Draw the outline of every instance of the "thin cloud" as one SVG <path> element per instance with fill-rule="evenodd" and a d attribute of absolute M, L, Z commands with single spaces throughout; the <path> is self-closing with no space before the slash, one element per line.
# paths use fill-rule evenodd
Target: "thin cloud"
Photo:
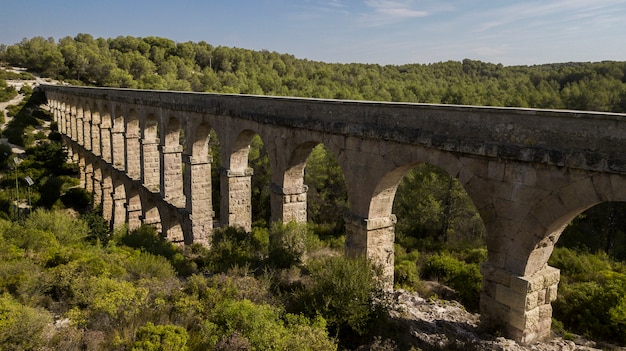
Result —
<path fill-rule="evenodd" d="M 412 7 L 412 2 L 408 1 L 380 0 L 366 0 L 365 5 L 373 11 L 363 14 L 361 18 L 362 23 L 373 25 L 384 25 L 399 22 L 407 19 L 418 18 L 429 16 L 431 12 L 426 10 L 416 9 Z"/>
<path fill-rule="evenodd" d="M 517 22 L 540 18 L 550 18 L 554 21 L 563 22 L 584 19 L 582 18 L 591 19 L 598 17 L 602 14 L 617 12 L 624 12 L 624 8 L 625 0 L 557 0 L 559 1 L 541 2 L 526 2 L 486 11 L 477 17 L 482 18 L 488 18 L 488 20 L 481 21 L 476 30 L 478 32 L 488 31 L 498 27 L 513 25 Z"/>

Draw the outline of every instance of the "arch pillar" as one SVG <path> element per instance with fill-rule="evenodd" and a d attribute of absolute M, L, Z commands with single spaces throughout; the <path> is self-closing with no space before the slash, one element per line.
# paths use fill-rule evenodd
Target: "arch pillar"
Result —
<path fill-rule="evenodd" d="M 525 343 L 548 338 L 550 334 L 552 311 L 551 302 L 557 299 L 557 292 L 560 275 L 559 269 L 547 265 L 539 271 L 529 276 L 519 276 L 485 262 L 481 267 L 481 271 L 483 278 L 483 289 L 480 300 L 481 324 L 497 327 L 505 332 L 507 336 L 520 342 Z"/>
<path fill-rule="evenodd" d="M 141 172 L 143 185 L 153 192 L 158 192 L 160 188 L 160 157 L 158 147 L 159 147 L 159 143 L 158 139 L 141 139 L 142 153 Z"/>
<path fill-rule="evenodd" d="M 78 142 L 79 145 L 84 146 L 85 146 L 84 122 L 84 119 L 82 114 L 83 113 L 79 114 L 75 120 L 76 135 L 74 140 Z"/>
<path fill-rule="evenodd" d="M 110 126 L 101 125 L 100 133 L 101 131 L 100 145 L 101 153 L 103 158 L 107 163 L 111 163 L 112 161 L 111 135 L 112 135 Z"/>
<path fill-rule="evenodd" d="M 113 187 L 112 180 L 110 175 L 103 175 L 102 188 L 102 217 L 110 223 L 112 221 L 113 213 Z"/>
<path fill-rule="evenodd" d="M 112 196 L 112 206 L 113 204 L 112 213 L 112 218 L 110 222 L 113 229 L 117 228 L 123 225 L 126 221 L 126 201 L 127 201 L 123 186 L 119 185 L 114 188 Z"/>
<path fill-rule="evenodd" d="M 111 137 L 112 141 L 111 144 L 111 148 L 112 164 L 116 169 L 124 171 L 125 169 L 125 160 L 124 156 L 125 152 L 125 147 L 124 132 L 122 131 L 113 129 L 111 132 Z"/>
<path fill-rule="evenodd" d="M 184 199 L 182 175 L 182 151 L 183 149 L 181 145 L 174 145 L 172 146 L 162 146 L 160 155 L 162 167 L 160 173 L 160 190 L 162 198 L 166 201 L 178 207 L 184 207 Z"/>
<path fill-rule="evenodd" d="M 306 185 L 291 187 L 284 187 L 275 183 L 271 183 L 270 185 L 272 209 L 272 221 L 281 221 L 285 223 L 292 221 L 299 223 L 306 223 L 307 219 L 307 196 L 308 186 Z"/>
<path fill-rule="evenodd" d="M 84 171 L 82 179 L 85 189 L 93 194 L 94 190 L 94 170 L 93 165 L 89 162 L 85 162 L 84 167 Z"/>
<path fill-rule="evenodd" d="M 375 265 L 379 265 L 382 270 L 382 278 L 385 288 L 389 289 L 393 288 L 394 274 L 394 247 L 396 216 L 392 214 L 391 216 L 378 218 L 365 218 L 353 214 L 349 214 L 344 217 L 346 229 L 346 235 L 345 250 L 347 255 L 353 257 L 364 256 L 372 261 Z"/>
<path fill-rule="evenodd" d="M 184 184 L 184 191 L 186 195 L 186 209 L 189 214 L 189 226 L 191 230 L 193 243 L 200 243 L 204 245 L 209 245 L 210 241 L 209 235 L 213 228 L 213 221 L 214 215 L 212 200 L 211 161 L 210 156 L 196 157 L 189 155 L 184 155 L 183 159 L 187 181 Z"/>
<path fill-rule="evenodd" d="M 236 226 L 241 227 L 247 231 L 251 231 L 252 218 L 251 205 L 251 179 L 253 172 L 253 168 L 247 168 L 240 172 L 224 169 L 221 172 L 221 223 L 225 226 Z"/>
<path fill-rule="evenodd" d="M 140 152 L 140 143 L 138 135 L 129 133 L 126 133 L 125 138 L 126 150 L 126 154 L 125 161 L 126 165 L 125 167 L 127 174 L 131 179 L 138 180 L 140 179 L 140 169 L 141 165 Z"/>
<path fill-rule="evenodd" d="M 166 233 L 163 232 L 163 225 L 161 219 L 161 215 L 156 207 L 152 207 L 145 211 L 142 216 L 142 220 L 143 224 L 147 225 L 152 226 L 156 229 L 158 233 L 167 237 Z"/>
<path fill-rule="evenodd" d="M 82 144 L 85 149 L 91 151 L 92 149 L 92 128 L 91 111 L 87 110 L 83 116 L 81 129 L 82 129 Z"/>
<path fill-rule="evenodd" d="M 97 206 L 103 206 L 103 198 L 104 200 L 103 191 L 104 187 L 103 186 L 103 177 L 102 170 L 98 167 L 93 167 L 93 191 L 92 189 L 94 205 Z"/>
<path fill-rule="evenodd" d="M 100 127 L 101 126 L 99 118 L 100 118 L 97 112 L 92 113 L 91 128 L 90 132 L 91 136 L 91 149 L 93 153 L 97 156 L 102 156 L 101 149 L 101 133 L 102 131 Z"/>
<path fill-rule="evenodd" d="M 126 218 L 128 225 L 128 229 L 132 230 L 136 229 L 140 227 L 142 223 L 142 207 L 140 199 L 138 194 L 135 194 L 128 197 L 126 205 Z"/>

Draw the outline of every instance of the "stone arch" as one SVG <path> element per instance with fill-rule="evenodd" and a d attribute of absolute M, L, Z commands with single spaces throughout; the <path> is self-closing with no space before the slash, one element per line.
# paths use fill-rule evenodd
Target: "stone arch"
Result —
<path fill-rule="evenodd" d="M 156 229 L 158 233 L 164 234 L 161 219 L 161 212 L 157 204 L 152 200 L 142 196 L 141 199 L 142 208 L 143 212 L 142 217 L 142 222 L 143 224 L 152 226 Z"/>
<path fill-rule="evenodd" d="M 77 111 L 75 124 L 76 126 L 76 140 L 80 146 L 85 146 L 85 128 L 84 130 L 85 110 L 83 105 L 83 101 L 79 99 L 77 102 Z"/>
<path fill-rule="evenodd" d="M 186 202 L 183 187 L 182 155 L 184 142 L 180 135 L 185 133 L 180 119 L 174 116 L 170 116 L 163 128 L 164 132 L 161 138 L 162 145 L 161 146 L 160 160 L 162 167 L 160 174 L 160 192 L 163 199 L 177 207 L 181 208 L 184 207 Z"/>
<path fill-rule="evenodd" d="M 139 118 L 136 110 L 130 109 L 126 116 L 125 127 L 125 146 L 126 144 L 125 153 L 125 168 L 128 176 L 132 179 L 136 180 L 140 179 L 140 140 L 139 142 L 140 133 Z"/>
<path fill-rule="evenodd" d="M 529 211 L 517 236 L 523 239 L 518 244 L 527 257 L 526 262 L 520 267 L 510 264 L 504 268 L 522 276 L 533 275 L 545 268 L 555 245 L 566 226 L 577 216 L 590 208 L 603 202 L 620 201 L 626 201 L 626 176 L 598 174 L 575 181 L 543 198 Z"/>
<path fill-rule="evenodd" d="M 207 245 L 209 244 L 209 235 L 213 228 L 213 221 L 214 215 L 212 199 L 212 176 L 211 178 L 212 161 L 209 148 L 210 138 L 212 127 L 207 123 L 201 121 L 197 124 L 191 123 L 187 124 L 186 137 L 186 145 L 185 149 L 189 151 L 189 154 L 183 155 L 184 171 L 183 177 L 184 181 L 183 189 L 186 200 L 185 207 L 189 215 L 187 227 L 191 227 L 186 232 L 192 234 L 192 238 L 185 238 L 185 241 L 198 242 Z"/>
<path fill-rule="evenodd" d="M 159 149 L 159 125 L 158 120 L 154 114 L 149 113 L 143 121 L 141 141 L 141 176 L 143 184 L 152 192 L 159 192 L 160 186 L 160 173 L 161 173 Z"/>
<path fill-rule="evenodd" d="M 112 163 L 115 168 L 119 170 L 125 170 L 126 165 L 125 158 L 125 119 L 123 111 L 120 105 L 116 105 L 115 108 L 114 117 L 112 121 L 111 138 L 111 148 Z"/>
<path fill-rule="evenodd" d="M 112 222 L 113 212 L 113 181 L 111 171 L 107 165 L 102 168 L 102 215 L 105 220 L 110 223 Z"/>
<path fill-rule="evenodd" d="M 236 138 L 233 144 L 232 150 L 221 150 L 226 151 L 230 154 L 225 155 L 228 160 L 229 170 L 232 172 L 240 172 L 245 173 L 248 168 L 248 160 L 250 145 L 254 137 L 257 133 L 255 131 L 247 129 L 242 131 Z"/>
<path fill-rule="evenodd" d="M 67 102 L 67 111 L 64 111 L 65 126 L 65 130 L 70 136 L 71 140 L 76 140 L 76 129 L 77 107 L 77 103 L 76 98 L 72 98 L 71 100 Z"/>
<path fill-rule="evenodd" d="M 133 183 L 124 183 L 124 192 L 126 196 L 126 205 L 125 203 L 126 211 L 125 218 L 128 225 L 128 230 L 133 230 L 138 228 L 141 226 L 143 215 L 143 208 L 141 198 L 138 190 Z"/>
<path fill-rule="evenodd" d="M 112 161 L 112 147 L 111 143 L 112 137 L 112 120 L 110 108 L 108 104 L 103 104 L 102 108 L 100 128 L 100 137 L 101 153 L 103 158 L 106 162 L 111 163 Z"/>
<path fill-rule="evenodd" d="M 233 145 L 230 149 L 222 145 L 220 151 L 223 162 L 223 168 L 221 172 L 220 186 L 221 188 L 221 221 L 223 225 L 243 227 L 247 231 L 251 231 L 252 221 L 251 198 L 251 179 L 253 171 L 248 165 L 248 159 L 250 147 L 253 138 L 257 133 L 247 128 L 239 133 L 229 145 Z"/>
<path fill-rule="evenodd" d="M 561 177 L 551 175 L 549 179 L 538 178 L 536 187 L 552 187 L 551 191 L 537 198 L 527 210 L 521 211 L 524 215 L 518 220 L 512 220 L 518 225 L 512 225 L 502 221 L 501 227 L 510 230 L 501 237 L 496 237 L 490 245 L 488 261 L 481 267 L 483 278 L 483 292 L 481 298 L 481 320 L 488 326 L 498 323 L 502 324 L 509 336 L 523 342 L 541 339 L 549 337 L 552 311 L 551 302 L 556 299 L 560 275 L 559 270 L 549 266 L 547 262 L 563 230 L 575 217 L 589 208 L 602 202 L 626 200 L 626 177 L 619 175 L 600 174 L 590 175 L 586 171 L 568 170 L 559 170 Z"/>
<path fill-rule="evenodd" d="M 119 228 L 124 225 L 127 221 L 126 205 L 127 201 L 126 192 L 126 188 L 123 180 L 118 172 L 112 172 L 112 207 L 110 225 L 111 229 L 115 229 Z"/>
<path fill-rule="evenodd" d="M 299 144 L 292 150 L 285 164 L 275 171 L 278 173 L 272 178 L 276 181 L 270 185 L 272 200 L 272 220 L 284 222 L 294 221 L 300 223 L 306 223 L 307 219 L 307 194 L 308 188 L 304 183 L 304 177 L 307 159 L 315 147 L 321 143 L 318 141 L 310 140 Z"/>
<path fill-rule="evenodd" d="M 101 156 L 101 119 L 100 110 L 98 105 L 95 101 L 90 107 L 91 117 L 90 125 L 91 145 L 91 149 L 93 153 L 97 156 Z"/>

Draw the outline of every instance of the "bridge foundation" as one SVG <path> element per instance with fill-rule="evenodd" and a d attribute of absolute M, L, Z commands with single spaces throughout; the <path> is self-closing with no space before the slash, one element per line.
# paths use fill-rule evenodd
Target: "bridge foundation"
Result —
<path fill-rule="evenodd" d="M 524 343 L 549 338 L 550 332 L 552 311 L 551 302 L 556 299 L 560 273 L 558 269 L 548 266 L 530 276 L 517 276 L 487 263 L 481 266 L 481 272 L 483 276 L 483 290 L 480 301 L 481 317 L 482 326 L 488 329 L 504 330 L 509 337 Z"/>
<path fill-rule="evenodd" d="M 382 279 L 386 288 L 393 289 L 394 271 L 394 245 L 396 216 L 394 215 L 387 217 L 367 219 L 352 215 L 344 217 L 346 229 L 346 254 L 353 257 L 362 256 L 364 255 L 376 265 L 380 266 L 382 270 Z"/>

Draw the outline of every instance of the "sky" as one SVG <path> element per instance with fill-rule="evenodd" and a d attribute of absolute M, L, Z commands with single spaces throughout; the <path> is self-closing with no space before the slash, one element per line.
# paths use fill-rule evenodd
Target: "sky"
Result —
<path fill-rule="evenodd" d="M 303 0 L 3 0 L 0 6 L 0 44 L 10 45 L 35 36 L 51 37 L 55 39 L 87 33 L 95 37 L 112 38 L 123 36 L 145 37 L 150 36 L 164 37 L 179 42 L 206 42 L 212 45 L 274 51 L 293 55 L 298 58 L 332 63 L 423 64 L 452 60 L 460 61 L 466 58 L 511 66 L 566 62 L 626 61 L 626 0 Z"/>

